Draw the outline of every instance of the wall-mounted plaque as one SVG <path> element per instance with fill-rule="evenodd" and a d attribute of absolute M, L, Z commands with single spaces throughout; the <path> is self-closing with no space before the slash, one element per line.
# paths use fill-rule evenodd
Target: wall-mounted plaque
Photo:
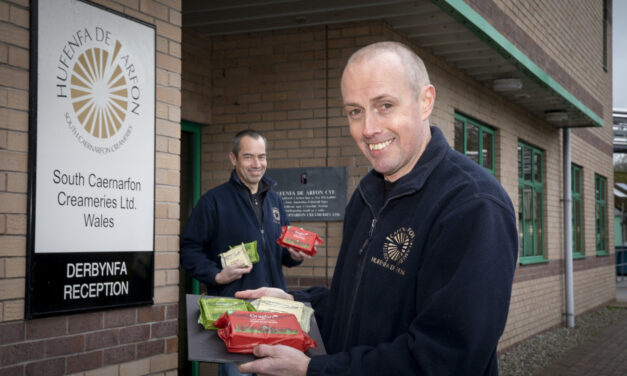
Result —
<path fill-rule="evenodd" d="M 343 167 L 313 167 L 310 168 L 267 169 L 266 175 L 278 182 L 274 189 L 282 198 L 290 221 L 343 221 L 344 213 L 347 202 L 347 169 Z"/>

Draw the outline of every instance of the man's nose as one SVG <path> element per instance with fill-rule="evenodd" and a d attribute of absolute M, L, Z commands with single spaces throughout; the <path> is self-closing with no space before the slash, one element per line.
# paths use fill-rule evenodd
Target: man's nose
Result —
<path fill-rule="evenodd" d="M 367 112 L 364 121 L 364 128 L 362 132 L 363 136 L 368 138 L 373 136 L 380 132 L 380 126 L 379 121 L 376 110 Z"/>

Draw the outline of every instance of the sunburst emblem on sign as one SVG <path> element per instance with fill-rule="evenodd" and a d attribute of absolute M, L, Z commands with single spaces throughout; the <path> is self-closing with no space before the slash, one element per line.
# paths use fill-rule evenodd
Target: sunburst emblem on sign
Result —
<path fill-rule="evenodd" d="M 404 262 L 408 256 L 414 240 L 414 232 L 409 228 L 404 227 L 397 230 L 392 234 L 386 237 L 386 239 L 383 245 L 383 255 L 386 262 L 390 260 L 398 264 L 400 264 Z"/>
<path fill-rule="evenodd" d="M 82 53 L 73 67 L 71 82 L 71 90 L 70 94 L 74 110 L 80 123 L 86 131 L 96 138 L 105 139 L 115 135 L 121 127 L 126 117 L 126 113 L 129 103 L 127 84 L 123 69 L 115 62 L 121 48 L 121 43 L 117 40 L 112 54 L 102 48 L 91 48 Z"/>

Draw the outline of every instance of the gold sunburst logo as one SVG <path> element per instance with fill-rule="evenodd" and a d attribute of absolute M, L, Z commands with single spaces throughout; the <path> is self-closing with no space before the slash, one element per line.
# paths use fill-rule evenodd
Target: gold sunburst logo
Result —
<path fill-rule="evenodd" d="M 415 235 L 413 229 L 404 227 L 397 230 L 392 234 L 386 237 L 386 239 L 383 245 L 383 254 L 385 261 L 392 261 L 398 264 L 400 264 L 404 262 L 408 256 L 414 240 Z"/>
<path fill-rule="evenodd" d="M 79 56 L 72 70 L 70 95 L 74 111 L 78 120 L 86 132 L 99 139 L 106 139 L 116 134 L 123 125 L 129 104 L 129 94 L 123 69 L 115 62 L 122 46 L 120 42 L 116 41 L 113 53 L 100 48 L 92 48 L 85 51 Z"/>

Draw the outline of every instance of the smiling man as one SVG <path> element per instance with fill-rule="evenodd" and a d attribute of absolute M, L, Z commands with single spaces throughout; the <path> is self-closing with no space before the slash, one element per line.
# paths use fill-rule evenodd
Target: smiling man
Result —
<path fill-rule="evenodd" d="M 207 285 L 207 294 L 215 296 L 233 296 L 236 291 L 266 286 L 278 288 L 283 290 L 287 288 L 282 269 L 283 265 L 290 267 L 299 264 L 306 255 L 291 248 L 280 247 L 276 242 L 281 233 L 281 227 L 289 224 L 282 200 L 272 189 L 275 182 L 264 176 L 267 167 L 266 140 L 260 133 L 253 130 L 244 130 L 235 135 L 229 157 L 233 167 L 230 180 L 204 194 L 194 209 L 181 236 L 180 245 L 180 263 L 189 275 Z M 251 242 L 256 242 L 259 261 L 251 266 L 233 265 L 222 267 L 219 254 L 228 251 L 229 247 Z M 220 368 L 220 375 L 235 375 L 239 374 L 234 364 L 223 364 Z"/>
<path fill-rule="evenodd" d="M 498 375 L 496 349 L 506 321 L 517 254 L 516 218 L 510 198 L 493 176 L 467 157 L 451 149 L 440 130 L 428 124 L 434 106 L 435 94 L 422 60 L 403 44 L 382 41 L 362 48 L 349 59 L 342 76 L 341 89 L 351 135 L 374 168 L 360 182 L 346 209 L 342 244 L 330 289 L 316 288 L 286 294 L 280 290 L 264 289 L 239 292 L 236 296 L 251 298 L 266 294 L 312 302 L 328 355 L 308 357 L 292 349 L 279 346 L 258 346 L 254 353 L 262 359 L 239 366 L 242 371 L 278 375 Z"/>

